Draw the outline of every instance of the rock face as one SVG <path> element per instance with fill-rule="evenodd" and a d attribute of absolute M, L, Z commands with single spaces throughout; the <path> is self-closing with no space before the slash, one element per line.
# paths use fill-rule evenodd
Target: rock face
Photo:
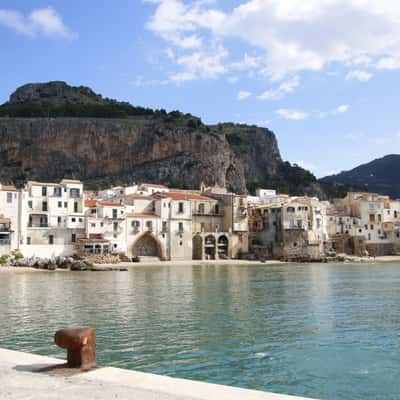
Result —
<path fill-rule="evenodd" d="M 140 109 L 127 104 L 105 99 L 85 87 L 73 88 L 62 82 L 53 82 L 46 84 L 30 84 L 22 87 L 12 94 L 9 102 L 0 107 L 5 115 L 17 107 L 39 103 L 42 111 L 48 104 L 56 102 L 58 106 L 51 111 L 67 114 L 70 106 L 74 102 L 74 113 L 86 100 L 101 102 L 102 106 L 123 107 L 130 114 L 125 118 L 56 117 L 52 118 L 37 117 L 33 118 L 7 117 L 0 118 L 0 182 L 20 182 L 28 180 L 58 180 L 65 177 L 81 179 L 87 183 L 106 185 L 118 182 L 129 183 L 136 181 L 159 183 L 185 188 L 199 188 L 200 184 L 225 186 L 240 193 L 246 192 L 250 184 L 268 186 L 275 182 L 284 183 L 290 190 L 299 183 L 298 175 L 293 175 L 290 164 L 282 162 L 275 135 L 267 129 L 253 126 L 229 124 L 206 126 L 199 119 L 188 114 Z M 311 183 L 318 186 L 314 177 L 306 171 L 300 170 L 308 176 L 307 185 L 315 192 Z"/>

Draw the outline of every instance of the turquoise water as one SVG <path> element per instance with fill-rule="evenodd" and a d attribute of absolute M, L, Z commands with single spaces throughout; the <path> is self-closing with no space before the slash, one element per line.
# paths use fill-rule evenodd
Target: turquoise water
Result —
<path fill-rule="evenodd" d="M 98 360 L 101 364 L 255 389 L 327 399 L 400 399 L 400 265 L 396 264 L 314 264 L 285 266 L 179 266 L 139 267 L 127 272 L 84 272 L 30 273 L 0 272 L 0 346 L 46 355 L 65 356 L 52 342 L 53 333 L 62 327 L 78 325 L 91 325 L 97 329 Z"/>

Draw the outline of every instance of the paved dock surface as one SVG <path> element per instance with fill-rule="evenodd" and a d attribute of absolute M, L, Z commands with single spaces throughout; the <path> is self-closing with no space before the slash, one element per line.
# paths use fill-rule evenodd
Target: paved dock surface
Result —
<path fill-rule="evenodd" d="M 61 366 L 65 361 L 56 359 L 3 349 L 0 349 L 0 400 L 56 399 L 93 400 L 129 399 L 134 400 L 232 400 L 236 399 L 245 400 L 308 400 L 303 398 L 269 393 L 187 380 L 108 367 L 101 368 L 88 372 L 70 374 L 58 369 L 48 371 L 47 367 Z M 37 372 L 45 369 L 45 372 Z"/>

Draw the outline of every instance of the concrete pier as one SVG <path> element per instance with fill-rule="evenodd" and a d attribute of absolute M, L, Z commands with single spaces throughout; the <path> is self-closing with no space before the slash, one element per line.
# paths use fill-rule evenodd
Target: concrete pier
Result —
<path fill-rule="evenodd" d="M 55 367 L 64 364 L 64 360 L 57 359 L 8 350 L 0 348 L 0 400 L 52 399 L 97 400 L 121 399 L 154 400 L 294 400 L 308 400 L 303 398 L 224 386 L 145 373 L 109 367 L 100 368 L 89 372 L 79 372 L 71 374 L 48 370 L 42 371 L 48 367 Z"/>

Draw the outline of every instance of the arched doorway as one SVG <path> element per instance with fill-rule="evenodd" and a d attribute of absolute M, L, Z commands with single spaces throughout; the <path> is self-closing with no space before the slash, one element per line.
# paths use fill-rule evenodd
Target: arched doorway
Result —
<path fill-rule="evenodd" d="M 162 250 L 160 244 L 155 237 L 148 233 L 146 233 L 137 240 L 134 244 L 132 249 L 132 253 L 134 257 L 162 257 Z"/>
<path fill-rule="evenodd" d="M 203 241 L 201 236 L 199 235 L 195 235 L 193 238 L 193 259 L 196 260 L 201 260 L 203 257 Z"/>
<path fill-rule="evenodd" d="M 229 243 L 228 238 L 224 235 L 223 235 L 218 238 L 218 255 L 223 258 L 227 257 L 228 255 L 228 247 Z"/>
<path fill-rule="evenodd" d="M 214 236 L 212 235 L 208 235 L 205 239 L 205 243 L 204 245 L 205 249 L 205 253 L 206 259 L 215 259 L 216 257 L 216 241 Z"/>

